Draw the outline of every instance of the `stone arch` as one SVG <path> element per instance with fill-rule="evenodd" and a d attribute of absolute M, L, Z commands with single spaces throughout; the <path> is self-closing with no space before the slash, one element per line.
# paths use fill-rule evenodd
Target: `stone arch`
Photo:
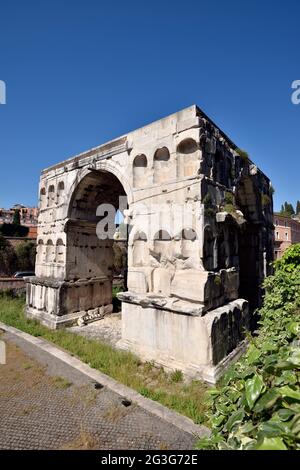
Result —
<path fill-rule="evenodd" d="M 169 170 L 170 168 L 170 153 L 167 147 L 163 146 L 165 147 L 158 148 L 155 153 L 154 156 L 153 166 L 154 170 L 153 181 L 155 184 L 160 183 L 162 183 L 169 180 L 170 178 Z"/>
<path fill-rule="evenodd" d="M 64 276 L 67 281 L 76 281 L 80 278 L 80 289 L 70 288 L 67 294 L 67 308 L 69 313 L 79 310 L 85 311 L 104 307 L 107 312 L 112 312 L 112 287 L 114 271 L 114 248 L 116 228 L 115 221 L 118 208 L 121 212 L 127 208 L 126 192 L 119 178 L 113 172 L 107 171 L 108 165 L 104 165 L 105 170 L 101 168 L 80 172 L 76 182 L 72 187 L 72 193 L 69 197 L 67 220 L 64 230 L 66 234 L 64 262 L 65 270 Z M 126 289 L 127 281 L 127 266 L 124 273 L 124 283 Z M 126 205 L 119 207 L 119 197 L 125 198 L 121 202 Z"/>
<path fill-rule="evenodd" d="M 188 137 L 181 141 L 177 146 L 177 152 L 184 154 L 191 154 L 195 153 L 198 149 L 198 145 L 196 141 L 192 138 L 190 138 Z"/>
<path fill-rule="evenodd" d="M 139 154 L 134 158 L 133 163 L 133 184 L 134 188 L 141 188 L 145 187 L 146 184 L 147 186 L 147 157 L 143 154 Z"/>
<path fill-rule="evenodd" d="M 190 138 L 186 138 L 179 143 L 177 147 L 177 153 L 178 157 L 177 162 L 177 168 L 178 177 L 186 177 L 193 176 L 197 173 L 199 169 L 199 165 L 198 152 L 199 148 L 197 143 L 194 139 Z"/>
<path fill-rule="evenodd" d="M 171 237 L 168 231 L 163 229 L 159 229 L 154 236 L 154 240 L 165 241 L 170 241 L 171 239 Z"/>
<path fill-rule="evenodd" d="M 63 211 L 62 217 L 69 218 L 72 203 L 72 199 L 79 185 L 86 177 L 92 173 L 97 172 L 110 173 L 115 176 L 124 189 L 127 199 L 129 207 L 134 200 L 132 184 L 127 177 L 125 171 L 121 171 L 117 166 L 109 161 L 105 161 L 97 162 L 97 167 L 93 170 L 86 168 L 79 170 L 77 176 L 75 180 L 71 186 L 68 192 L 69 198 L 68 196 L 67 203 Z"/>

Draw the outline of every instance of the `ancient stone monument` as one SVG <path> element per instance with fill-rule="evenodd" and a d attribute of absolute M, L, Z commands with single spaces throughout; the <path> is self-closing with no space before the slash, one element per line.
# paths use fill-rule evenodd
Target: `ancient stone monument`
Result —
<path fill-rule="evenodd" d="M 90 319 L 99 318 L 112 312 L 112 291 L 113 239 L 100 237 L 109 207 L 119 208 L 121 198 L 128 235 L 128 264 L 127 291 L 118 295 L 122 301 L 122 339 L 119 345 L 136 353 L 142 358 L 214 382 L 231 359 L 238 354 L 246 330 L 250 328 L 254 310 L 260 305 L 262 280 L 269 272 L 273 254 L 272 191 L 270 181 L 196 105 L 181 111 L 47 169 L 42 172 L 40 183 L 40 208 L 37 253 L 36 276 L 27 280 L 27 314 L 52 328 L 70 325 L 85 316 Z"/>

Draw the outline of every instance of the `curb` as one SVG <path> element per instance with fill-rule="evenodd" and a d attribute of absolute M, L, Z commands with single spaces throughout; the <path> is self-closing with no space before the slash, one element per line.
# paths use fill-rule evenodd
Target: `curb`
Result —
<path fill-rule="evenodd" d="M 38 337 L 34 337 L 15 328 L 4 324 L 0 322 L 0 329 L 17 336 L 59 359 L 70 366 L 88 376 L 94 380 L 100 383 L 119 395 L 132 401 L 145 410 L 173 425 L 185 432 L 200 438 L 210 434 L 210 430 L 204 426 L 195 424 L 191 419 L 171 410 L 160 404 L 142 396 L 137 392 L 113 379 L 105 374 L 97 370 L 92 368 L 75 357 L 53 345 L 47 341 Z"/>

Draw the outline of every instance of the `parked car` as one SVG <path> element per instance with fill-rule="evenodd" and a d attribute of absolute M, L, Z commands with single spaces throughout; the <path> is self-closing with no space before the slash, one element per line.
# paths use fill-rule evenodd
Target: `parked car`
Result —
<path fill-rule="evenodd" d="M 35 276 L 35 272 L 29 271 L 19 271 L 21 272 L 16 272 L 13 277 L 16 278 L 32 277 Z"/>

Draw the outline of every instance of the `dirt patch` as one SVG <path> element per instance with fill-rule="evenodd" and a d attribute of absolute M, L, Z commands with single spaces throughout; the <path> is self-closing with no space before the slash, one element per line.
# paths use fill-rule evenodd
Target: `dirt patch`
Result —
<path fill-rule="evenodd" d="M 95 438 L 95 437 L 90 434 L 89 432 L 85 431 L 82 430 L 79 435 L 79 436 L 72 440 L 64 444 L 61 448 L 61 450 L 95 450 L 97 449 L 99 444 Z"/>

